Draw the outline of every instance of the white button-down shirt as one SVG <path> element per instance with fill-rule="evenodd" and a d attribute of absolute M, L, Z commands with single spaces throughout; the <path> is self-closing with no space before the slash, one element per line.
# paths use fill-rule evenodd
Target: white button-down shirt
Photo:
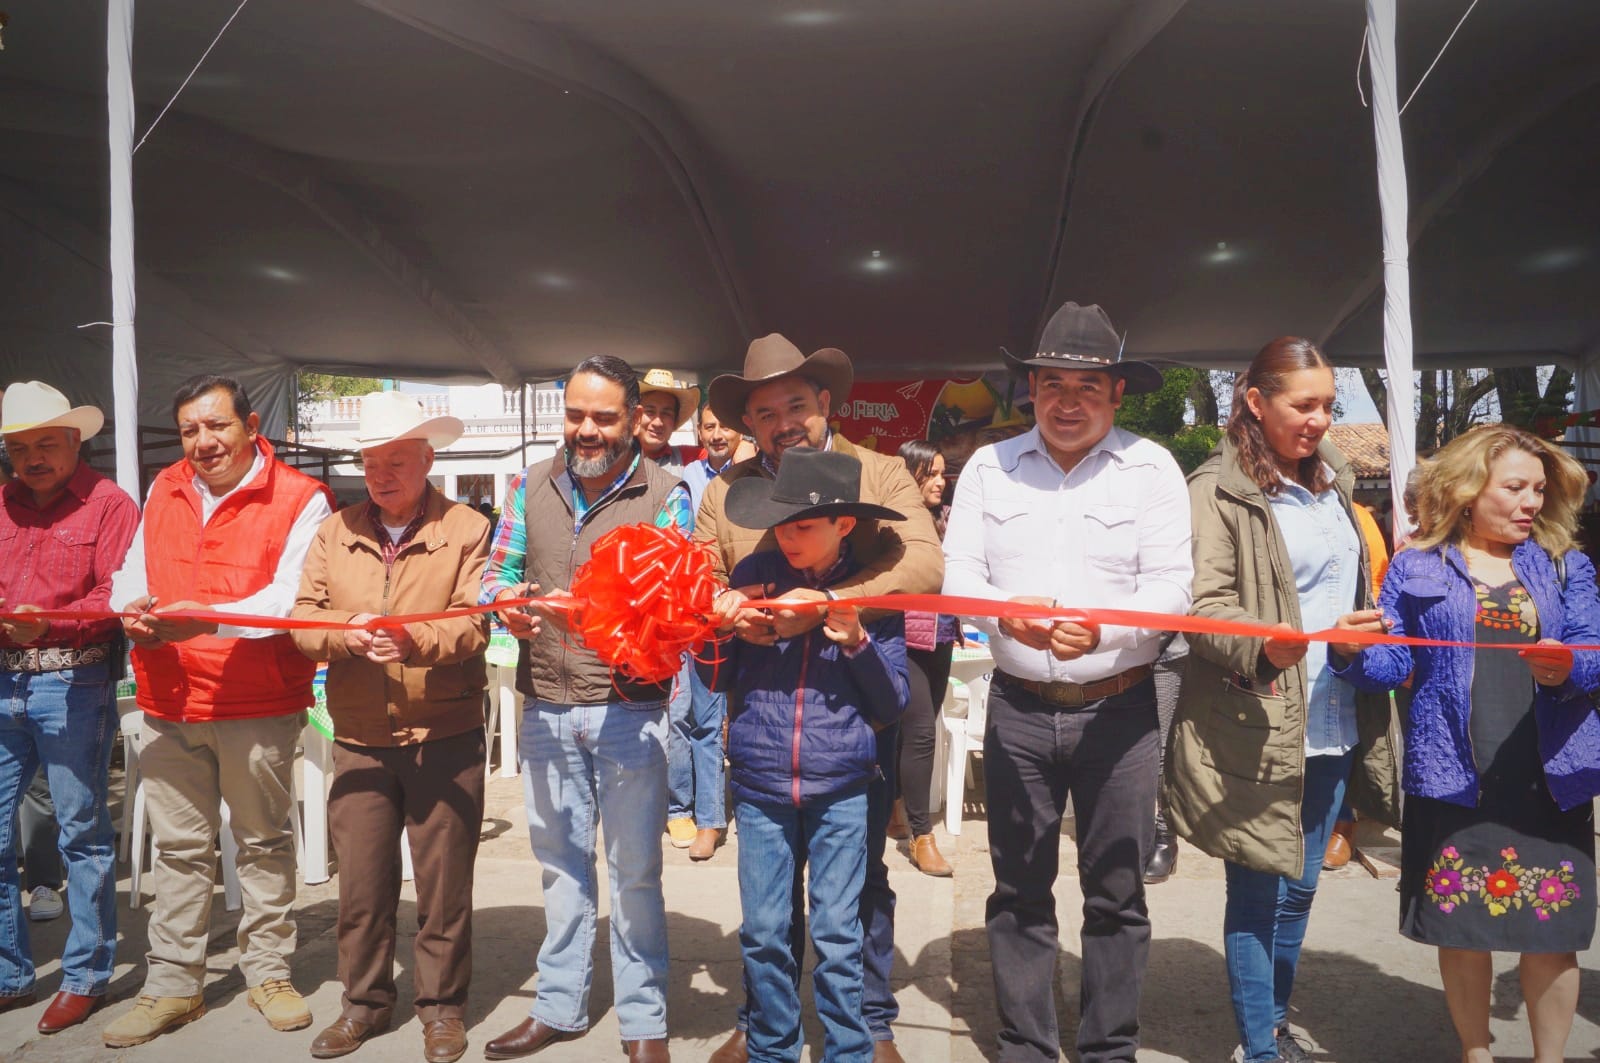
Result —
<path fill-rule="evenodd" d="M 291 526 L 271 582 L 256 592 L 234 602 L 221 602 L 205 606 L 212 611 L 261 616 L 288 617 L 297 596 L 300 578 L 308 553 L 320 524 L 333 512 L 322 492 L 316 492 L 305 503 Z M 120 612 L 148 593 L 145 547 L 145 524 L 142 517 L 121 569 L 113 576 L 109 608 Z M 250 470 L 235 487 L 219 495 L 213 495 L 208 486 L 197 475 L 192 481 L 201 502 L 203 526 L 208 523 L 223 500 L 252 480 L 263 470 L 266 458 L 258 449 Z M 264 638 L 282 633 L 276 629 L 220 624 L 216 635 L 221 638 Z"/>
<path fill-rule="evenodd" d="M 1113 608 L 1173 614 L 1186 614 L 1191 601 L 1193 573 L 1190 507 L 1184 478 L 1170 452 L 1156 443 L 1115 427 L 1066 474 L 1044 448 L 1037 427 L 1024 435 L 980 448 L 960 471 L 944 542 L 946 594 L 997 599 L 1026 595 L 1054 598 L 1064 607 Z M 1160 631 L 1106 626 L 1095 652 L 1067 663 L 1002 636 L 990 641 L 998 668 L 1027 680 L 1093 683 L 1158 658 Z M 997 622 L 973 618 L 978 626 L 998 635 Z"/>

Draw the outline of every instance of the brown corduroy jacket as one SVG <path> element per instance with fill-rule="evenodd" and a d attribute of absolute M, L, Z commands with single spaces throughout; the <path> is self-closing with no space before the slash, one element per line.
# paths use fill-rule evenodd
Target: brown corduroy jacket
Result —
<path fill-rule="evenodd" d="M 310 658 L 329 661 L 325 692 L 337 740 L 363 746 L 409 745 L 452 736 L 482 727 L 489 617 L 482 614 L 408 624 L 415 648 L 404 662 L 380 665 L 350 654 L 343 629 L 292 631 L 295 645 Z M 345 622 L 359 613 L 390 615 L 432 612 L 475 606 L 488 553 L 489 524 L 482 515 L 428 487 L 424 523 L 387 572 L 365 501 L 332 514 L 320 527 L 308 555 L 292 617 Z"/>

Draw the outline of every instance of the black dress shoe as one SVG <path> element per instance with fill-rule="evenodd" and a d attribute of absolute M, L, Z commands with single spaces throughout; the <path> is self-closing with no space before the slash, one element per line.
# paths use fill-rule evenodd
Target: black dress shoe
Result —
<path fill-rule="evenodd" d="M 1172 876 L 1176 867 L 1178 856 L 1177 842 L 1174 836 L 1169 833 L 1158 833 L 1154 847 L 1143 873 L 1144 883 L 1155 884 L 1163 882 Z"/>
<path fill-rule="evenodd" d="M 511 1030 L 487 1043 L 484 1052 L 486 1058 L 492 1060 L 504 1060 L 532 1055 L 555 1043 L 575 1039 L 582 1036 L 582 1032 L 564 1031 L 553 1028 L 536 1019 L 528 1018 Z"/>

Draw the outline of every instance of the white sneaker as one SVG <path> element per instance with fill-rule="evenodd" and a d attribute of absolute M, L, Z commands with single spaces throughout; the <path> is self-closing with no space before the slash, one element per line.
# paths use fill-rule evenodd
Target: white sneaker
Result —
<path fill-rule="evenodd" d="M 31 921 L 51 921 L 61 916 L 64 911 L 64 902 L 58 891 L 46 886 L 37 886 L 30 892 L 29 917 Z"/>

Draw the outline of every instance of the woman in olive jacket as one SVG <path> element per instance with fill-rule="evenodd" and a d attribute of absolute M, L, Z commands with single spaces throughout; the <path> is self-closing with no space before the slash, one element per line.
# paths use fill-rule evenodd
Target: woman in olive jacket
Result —
<path fill-rule="evenodd" d="M 1398 786 L 1388 697 L 1359 694 L 1327 671 L 1326 646 L 1287 639 L 1195 634 L 1167 754 L 1166 787 L 1172 826 L 1198 849 L 1226 861 L 1227 897 L 1224 934 L 1229 980 L 1245 1063 L 1299 1058 L 1304 1049 L 1288 1030 L 1285 1014 L 1329 833 L 1347 791 L 1351 806 L 1380 821 L 1395 823 Z M 1352 469 L 1325 436 L 1335 394 L 1333 372 L 1315 344 L 1286 336 L 1267 345 L 1238 380 L 1226 437 L 1190 478 L 1195 569 L 1193 616 L 1312 630 L 1330 627 L 1344 614 L 1372 608 L 1368 561 L 1351 509 Z"/>

